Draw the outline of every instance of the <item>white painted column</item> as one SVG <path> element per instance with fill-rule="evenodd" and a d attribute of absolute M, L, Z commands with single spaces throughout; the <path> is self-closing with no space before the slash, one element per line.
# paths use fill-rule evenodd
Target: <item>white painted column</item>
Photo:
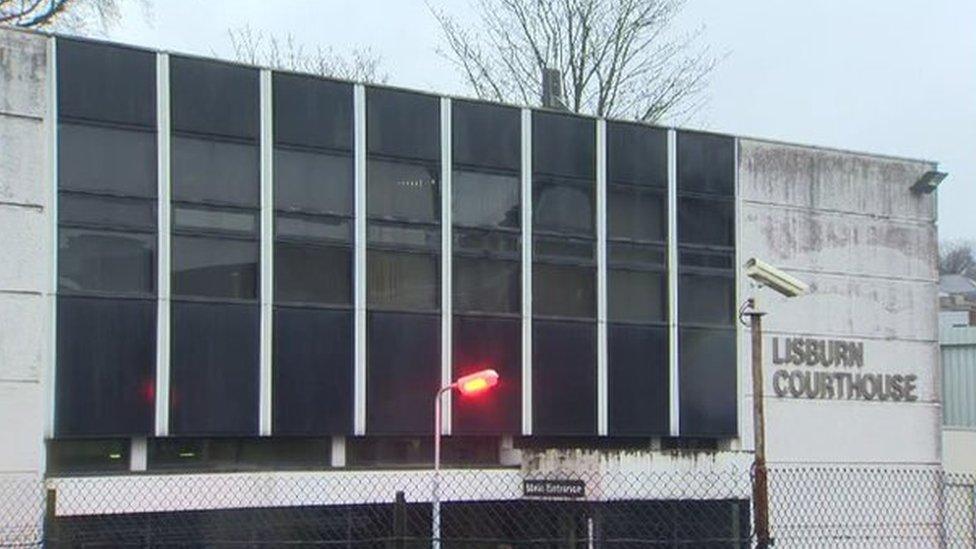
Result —
<path fill-rule="evenodd" d="M 354 434 L 364 436 L 366 428 L 366 251 L 366 106 L 365 87 L 358 83 L 354 89 L 354 199 L 355 221 L 354 264 Z"/>
<path fill-rule="evenodd" d="M 521 112 L 521 215 L 522 237 L 522 382 L 522 434 L 527 436 L 532 434 L 533 419 L 532 414 L 532 126 L 532 110 L 523 108 Z"/>
<path fill-rule="evenodd" d="M 47 188 L 50 227 L 51 265 L 50 277 L 48 283 L 48 296 L 50 309 L 48 362 L 43 369 L 46 383 L 44 397 L 46 405 L 44 420 L 44 438 L 53 438 L 55 429 L 57 342 L 57 301 L 58 279 L 58 117 L 57 90 L 57 42 L 55 37 L 51 36 L 46 41 L 47 59 L 47 115 L 45 119 L 49 156 Z M 41 440 L 42 454 L 41 472 L 46 469 L 46 447 Z"/>
<path fill-rule="evenodd" d="M 331 451 L 330 456 L 331 466 L 337 468 L 341 468 L 346 466 L 346 438 L 342 436 L 333 436 L 331 439 Z"/>
<path fill-rule="evenodd" d="M 147 470 L 148 460 L 148 446 L 146 437 L 135 437 L 130 440 L 130 448 L 129 457 L 130 465 L 129 469 L 133 472 L 143 472 Z"/>
<path fill-rule="evenodd" d="M 597 430 L 599 435 L 604 436 L 608 434 L 608 388 L 607 307 L 607 189 L 606 120 L 598 119 L 596 123 L 596 245 L 597 271 Z"/>
<path fill-rule="evenodd" d="M 273 331 L 273 245 L 274 241 L 273 218 L 274 213 L 273 192 L 273 109 L 272 71 L 265 69 L 260 72 L 260 235 L 260 297 L 259 432 L 263 437 L 272 435 Z"/>
<path fill-rule="evenodd" d="M 676 131 L 672 129 L 668 131 L 667 155 L 668 159 L 668 215 L 668 246 L 667 251 L 669 310 L 669 372 L 670 436 L 678 436 L 680 429 L 680 419 L 678 365 L 678 298 L 677 294 L 678 276 L 677 213 L 677 178 Z"/>
<path fill-rule="evenodd" d="M 156 436 L 166 436 L 169 432 L 170 360 L 171 302 L 171 231 L 170 112 L 169 55 L 161 52 L 157 57 L 157 205 L 158 209 L 157 274 L 157 307 L 155 432 Z"/>
<path fill-rule="evenodd" d="M 441 184 L 440 188 L 441 200 L 441 386 L 448 386 L 452 381 L 452 320 L 453 316 L 452 301 L 452 112 L 451 98 L 441 98 L 441 135 Z M 441 426 L 442 434 L 450 436 L 452 429 L 452 391 L 444 395 Z"/>

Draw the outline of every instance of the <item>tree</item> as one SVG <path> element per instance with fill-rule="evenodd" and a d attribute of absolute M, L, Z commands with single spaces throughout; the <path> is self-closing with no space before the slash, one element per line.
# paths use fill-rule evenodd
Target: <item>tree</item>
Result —
<path fill-rule="evenodd" d="M 656 122 L 666 115 L 677 118 L 689 115 L 700 107 L 707 78 L 718 63 L 707 48 L 697 45 L 703 29 L 680 35 L 672 33 L 673 22 L 683 6 L 683 0 L 473 0 L 477 24 L 467 26 L 445 12 L 430 8 L 440 25 L 447 47 L 440 52 L 457 66 L 470 87 L 479 98 L 530 105 L 539 105 L 543 69 L 558 69 L 561 73 L 566 108 L 572 112 Z"/>
<path fill-rule="evenodd" d="M 956 240 L 941 243 L 939 249 L 939 274 L 960 274 L 976 280 L 976 243 L 971 241 Z"/>
<path fill-rule="evenodd" d="M 297 44 L 292 35 L 288 34 L 281 38 L 246 25 L 228 32 L 236 60 L 248 64 L 265 66 L 276 69 L 296 71 L 323 76 L 364 82 L 385 83 L 388 76 L 380 71 L 381 59 L 367 48 L 353 49 L 348 56 L 337 53 L 333 48 L 319 46 L 312 50 L 306 50 L 304 46 Z"/>
<path fill-rule="evenodd" d="M 120 0 L 0 0 L 0 24 L 24 28 L 49 28 L 82 34 L 103 34 L 111 27 L 118 23 L 121 17 Z"/>

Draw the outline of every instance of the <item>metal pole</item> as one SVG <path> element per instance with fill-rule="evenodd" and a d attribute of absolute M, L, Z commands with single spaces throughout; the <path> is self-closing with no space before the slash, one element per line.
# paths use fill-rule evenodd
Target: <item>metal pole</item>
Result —
<path fill-rule="evenodd" d="M 434 473 L 432 487 L 432 527 L 431 536 L 433 549 L 439 549 L 440 545 L 440 502 L 439 495 L 440 473 L 441 435 L 442 395 L 446 392 L 451 390 L 455 386 L 452 384 L 440 388 L 436 394 L 434 405 Z"/>
<path fill-rule="evenodd" d="M 749 310 L 743 314 L 750 316 L 751 324 L 753 401 L 754 436 L 753 491 L 753 515 L 758 549 L 767 549 L 770 545 L 768 509 L 768 483 L 765 454 L 765 435 L 763 383 L 762 366 L 762 317 L 766 314 L 757 310 L 755 299 L 750 299 L 748 303 Z"/>

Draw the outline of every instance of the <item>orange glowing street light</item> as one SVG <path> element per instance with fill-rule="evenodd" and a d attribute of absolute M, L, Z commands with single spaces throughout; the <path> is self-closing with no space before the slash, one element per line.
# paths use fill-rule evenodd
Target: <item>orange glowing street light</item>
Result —
<path fill-rule="evenodd" d="M 463 396 L 472 396 L 484 393 L 497 385 L 499 380 L 499 374 L 493 369 L 484 369 L 458 378 L 452 383 L 440 388 L 435 395 L 434 408 L 434 474 L 432 490 L 432 547 L 436 549 L 440 547 L 440 519 L 439 486 L 440 462 L 442 398 L 443 394 L 456 388 Z"/>

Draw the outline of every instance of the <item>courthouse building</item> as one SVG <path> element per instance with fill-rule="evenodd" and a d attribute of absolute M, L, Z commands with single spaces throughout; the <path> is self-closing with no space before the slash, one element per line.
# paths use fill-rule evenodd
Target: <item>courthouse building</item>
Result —
<path fill-rule="evenodd" d="M 764 311 L 768 457 L 773 464 L 868 464 L 937 470 L 940 458 L 935 196 L 915 185 L 938 166 L 930 162 L 582 116 L 342 81 L 104 43 L 7 30 L 0 33 L 0 419 L 0 476 L 44 479 L 67 500 L 101 481 L 118 490 L 154 479 L 236 472 L 366 475 L 390 468 L 430 467 L 434 394 L 441 385 L 474 370 L 493 367 L 501 376 L 497 389 L 476 399 L 445 399 L 445 465 L 511 476 L 556 470 L 584 472 L 747 470 L 753 454 L 749 330 L 737 320 L 740 303 L 755 295 Z M 809 283 L 810 293 L 790 300 L 751 283 L 741 267 L 754 256 Z M 89 509 L 59 509 L 59 513 L 99 514 L 98 501 Z M 149 510 L 179 512 L 156 501 Z"/>

